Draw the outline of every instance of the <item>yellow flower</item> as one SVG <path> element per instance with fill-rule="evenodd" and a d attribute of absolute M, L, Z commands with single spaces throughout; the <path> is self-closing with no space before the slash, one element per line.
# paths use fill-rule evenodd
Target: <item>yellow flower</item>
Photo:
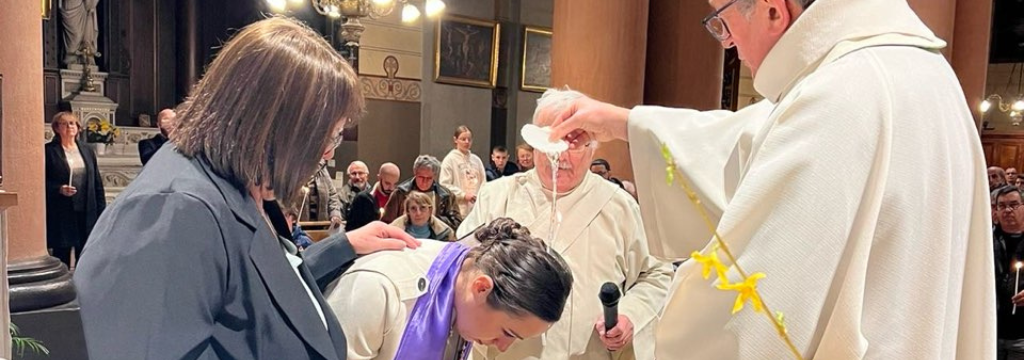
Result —
<path fill-rule="evenodd" d="M 87 130 L 93 132 L 97 131 L 97 124 L 93 122 L 89 122 L 87 126 Z"/>
<path fill-rule="evenodd" d="M 100 130 L 103 132 L 107 132 L 111 130 L 110 128 L 110 124 L 107 122 L 101 122 L 100 125 Z"/>
<path fill-rule="evenodd" d="M 674 174 L 676 170 L 675 163 L 667 144 L 662 143 L 661 147 L 661 151 L 663 158 L 666 162 L 666 181 L 668 185 L 672 185 L 674 181 Z"/>
<path fill-rule="evenodd" d="M 725 274 L 727 269 L 721 262 L 717 254 L 718 246 L 716 243 L 712 248 L 709 255 L 703 255 L 702 253 L 695 251 L 691 254 L 691 259 L 701 264 L 702 266 L 702 275 L 704 279 L 709 279 L 710 274 L 712 269 L 714 269 L 716 274 L 723 283 L 728 284 L 728 279 Z"/>
<path fill-rule="evenodd" d="M 738 313 L 744 306 L 745 302 L 749 300 L 754 308 L 754 311 L 759 313 L 764 311 L 764 307 L 761 299 L 757 291 L 756 286 L 758 280 L 765 277 L 764 273 L 759 272 L 751 275 L 741 282 L 733 283 L 720 283 L 718 286 L 719 290 L 734 291 L 738 292 L 738 294 L 732 310 L 732 314 Z"/>

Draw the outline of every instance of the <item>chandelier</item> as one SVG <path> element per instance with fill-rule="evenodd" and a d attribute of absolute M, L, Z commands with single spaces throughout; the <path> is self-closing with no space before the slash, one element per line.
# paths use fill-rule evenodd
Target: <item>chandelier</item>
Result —
<path fill-rule="evenodd" d="M 1019 63 L 1013 65 L 1005 88 L 1004 93 L 1009 93 L 1011 85 L 1014 79 L 1014 74 L 1017 74 L 1017 99 L 1011 103 L 1008 101 L 1004 103 L 1004 99 L 998 94 L 989 95 L 986 99 L 981 102 L 980 107 L 983 117 L 994 107 L 1001 111 L 1008 114 L 1013 126 L 1020 126 L 1024 117 L 1024 87 L 1024 67 Z"/>
<path fill-rule="evenodd" d="M 340 37 L 343 41 L 343 54 L 347 54 L 347 59 L 354 67 L 358 68 L 358 52 L 361 36 L 366 27 L 360 23 L 360 18 L 378 19 L 390 15 L 397 7 L 402 6 L 402 22 L 411 23 L 417 20 L 421 14 L 420 10 L 408 0 L 266 0 L 271 9 L 276 12 L 283 12 L 290 8 L 302 7 L 306 1 L 310 2 L 317 13 L 335 19 L 343 19 L 339 32 Z M 446 6 L 443 0 L 426 0 L 424 6 L 427 16 L 433 18 L 443 12 Z"/>
<path fill-rule="evenodd" d="M 407 0 L 308 0 L 319 14 L 333 18 L 357 19 L 364 18 L 378 19 L 390 15 L 397 7 L 402 6 L 402 21 L 408 23 L 413 22 L 418 19 L 421 13 L 418 7 Z M 281 12 L 291 7 L 302 6 L 307 0 L 266 0 L 273 11 Z M 435 17 L 445 10 L 446 5 L 443 0 L 426 0 L 424 7 L 428 17 Z"/>

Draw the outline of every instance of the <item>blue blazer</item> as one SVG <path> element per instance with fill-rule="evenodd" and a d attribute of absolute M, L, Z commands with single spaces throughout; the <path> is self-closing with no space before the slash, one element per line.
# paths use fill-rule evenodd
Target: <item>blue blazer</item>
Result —
<path fill-rule="evenodd" d="M 74 274 L 90 359 L 346 359 L 346 340 L 341 328 L 321 293 L 322 287 L 346 269 L 357 256 L 343 233 L 324 240 L 304 251 L 299 280 L 285 256 L 278 236 L 263 219 L 254 200 L 245 191 L 213 173 L 206 161 L 186 158 L 168 143 L 156 154 L 142 172 L 99 218 Z M 325 313 L 326 329 L 300 281 L 307 283 Z"/>

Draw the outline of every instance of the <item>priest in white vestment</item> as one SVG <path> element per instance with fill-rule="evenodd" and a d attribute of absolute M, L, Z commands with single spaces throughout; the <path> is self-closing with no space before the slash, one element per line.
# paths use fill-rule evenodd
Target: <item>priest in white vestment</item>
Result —
<path fill-rule="evenodd" d="M 666 142 L 678 168 L 692 184 L 720 233 L 747 272 L 765 272 L 757 287 L 770 310 L 784 312 L 789 335 L 804 359 L 942 359 L 987 360 L 995 359 L 995 309 L 990 214 L 984 158 L 977 130 L 954 72 L 939 51 L 944 45 L 919 19 L 904 0 L 818 0 L 808 6 L 806 0 L 710 0 L 714 11 L 705 26 L 726 47 L 734 46 L 754 74 L 754 86 L 767 100 L 735 113 L 640 106 L 629 110 L 587 99 L 580 100 L 558 118 L 551 137 L 573 141 L 579 135 L 628 140 L 648 239 L 655 255 L 678 260 L 710 247 L 711 235 L 679 186 L 666 186 L 666 166 L 659 145 Z M 794 358 L 766 317 L 747 308 L 731 316 L 736 292 L 717 290 L 712 280 L 702 279 L 701 265 L 689 260 L 679 268 L 657 332 L 658 359 L 781 359 Z M 727 275 L 734 282 L 740 277 L 731 266 Z"/>
<path fill-rule="evenodd" d="M 509 217 L 528 227 L 533 234 L 548 241 L 552 249 L 562 255 L 572 270 L 575 279 L 569 301 L 560 320 L 540 338 L 528 339 L 515 343 L 503 354 L 493 347 L 476 346 L 474 359 L 549 359 L 554 360 L 577 359 L 654 359 L 654 331 L 672 276 L 672 265 L 650 256 L 638 205 L 635 200 L 618 186 L 589 171 L 597 142 L 591 142 L 570 148 L 559 158 L 556 185 L 552 186 L 552 164 L 542 152 L 534 151 L 535 169 L 491 181 L 480 191 L 476 206 L 460 226 L 457 233 L 460 237 L 499 217 Z M 575 99 L 584 96 L 578 92 L 550 90 L 539 99 L 533 124 L 542 125 L 549 123 Z M 610 281 L 624 291 L 618 306 L 618 325 L 603 335 L 598 332 L 603 330 L 603 308 L 598 296 L 601 286 Z M 561 225 L 552 230 L 552 188 L 558 189 L 557 206 L 562 218 Z"/>

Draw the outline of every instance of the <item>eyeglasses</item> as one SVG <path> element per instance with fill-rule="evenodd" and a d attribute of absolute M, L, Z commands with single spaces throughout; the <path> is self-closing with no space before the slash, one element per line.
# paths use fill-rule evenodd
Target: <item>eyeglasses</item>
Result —
<path fill-rule="evenodd" d="M 1013 202 L 1015 203 L 1005 204 L 1001 203 L 996 205 L 996 210 L 998 211 L 1002 211 L 1009 210 L 1014 211 L 1021 207 L 1024 204 L 1017 202 Z"/>
<path fill-rule="evenodd" d="M 343 141 L 344 137 L 342 136 L 344 135 L 343 131 L 339 131 L 336 135 L 334 135 L 331 139 L 330 145 L 331 149 L 335 149 L 340 146 L 340 145 Z"/>
<path fill-rule="evenodd" d="M 702 20 L 702 24 L 709 33 L 719 41 L 724 41 L 730 38 L 731 34 L 725 22 L 720 16 L 721 13 L 739 1 L 737 0 L 732 0 L 714 11 Z"/>
<path fill-rule="evenodd" d="M 361 172 L 355 171 L 357 172 L 350 172 L 347 174 L 351 177 L 360 176 L 364 176 L 368 175 L 368 172 Z"/>

